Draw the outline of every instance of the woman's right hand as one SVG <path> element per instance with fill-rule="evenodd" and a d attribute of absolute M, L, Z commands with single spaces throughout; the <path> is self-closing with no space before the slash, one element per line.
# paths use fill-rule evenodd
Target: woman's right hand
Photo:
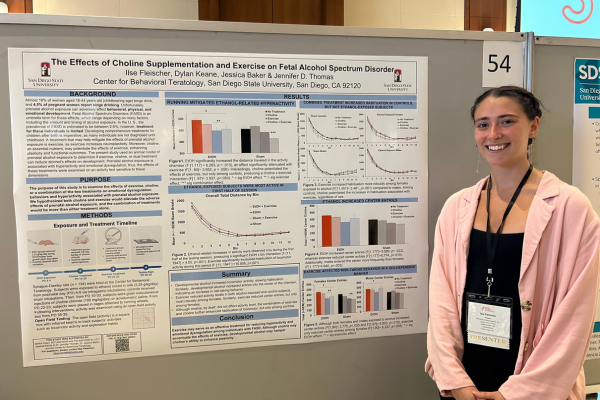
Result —
<path fill-rule="evenodd" d="M 478 390 L 477 389 L 474 385 L 470 387 L 466 387 L 457 389 L 451 391 L 453 396 L 456 400 L 476 400 L 476 398 L 473 393 L 473 392 Z"/>

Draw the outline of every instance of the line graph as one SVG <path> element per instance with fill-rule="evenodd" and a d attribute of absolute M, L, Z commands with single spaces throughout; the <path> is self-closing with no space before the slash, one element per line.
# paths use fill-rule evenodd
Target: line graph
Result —
<path fill-rule="evenodd" d="M 417 174 L 417 170 L 412 169 L 400 170 L 395 170 L 387 169 L 383 167 L 376 161 L 371 152 L 368 148 L 367 153 L 368 157 L 372 164 L 374 166 L 379 170 L 383 172 L 388 174 L 403 175 L 410 175 Z"/>
<path fill-rule="evenodd" d="M 370 129 L 376 137 L 387 140 L 400 141 L 414 141 L 418 138 L 416 136 L 402 137 L 393 137 L 376 129 L 372 123 L 369 117 L 367 115 L 367 122 L 370 128 Z"/>
<path fill-rule="evenodd" d="M 286 234 L 290 234 L 290 231 L 278 231 L 258 233 L 241 233 L 221 228 L 211 223 L 200 213 L 196 207 L 193 202 L 190 202 L 191 209 L 200 222 L 210 231 L 226 237 L 235 238 L 250 238 L 257 237 L 274 236 Z"/>
<path fill-rule="evenodd" d="M 353 137 L 347 138 L 332 136 L 328 136 L 320 132 L 314 125 L 310 117 L 307 118 L 309 124 L 312 131 L 317 137 L 326 141 L 358 141 L 360 137 Z"/>
<path fill-rule="evenodd" d="M 311 163 L 315 169 L 319 172 L 324 175 L 331 176 L 343 176 L 354 175 L 356 174 L 358 170 L 356 169 L 349 169 L 338 172 L 330 172 L 326 170 L 322 169 L 316 161 L 311 150 L 308 150 L 308 153 Z"/>

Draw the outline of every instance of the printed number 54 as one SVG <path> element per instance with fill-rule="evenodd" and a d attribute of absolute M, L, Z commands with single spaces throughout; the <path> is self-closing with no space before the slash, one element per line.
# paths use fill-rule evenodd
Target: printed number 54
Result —
<path fill-rule="evenodd" d="M 494 54 L 489 54 L 489 64 L 493 65 L 493 69 L 488 68 L 489 73 L 490 72 L 494 72 L 498 71 L 499 67 L 501 69 L 505 69 L 507 73 L 508 73 L 511 68 L 510 65 L 510 56 L 506 55 L 500 64 L 500 65 L 495 61 L 493 60 L 497 59 L 498 55 Z"/>

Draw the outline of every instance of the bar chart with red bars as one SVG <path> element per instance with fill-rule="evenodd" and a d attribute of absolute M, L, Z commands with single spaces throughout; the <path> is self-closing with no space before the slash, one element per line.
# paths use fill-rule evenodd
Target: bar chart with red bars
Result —
<path fill-rule="evenodd" d="M 329 315 L 344 314 L 357 313 L 357 304 L 355 298 L 341 294 L 336 294 L 317 291 L 315 297 L 316 307 L 316 315 Z"/>
<path fill-rule="evenodd" d="M 191 149 L 193 154 L 222 154 L 245 153 L 280 153 L 280 147 L 279 138 L 275 138 L 271 137 L 271 132 L 262 132 L 260 126 L 251 126 L 247 129 L 242 129 L 234 131 L 231 129 L 215 129 L 214 125 L 198 119 L 191 119 L 191 139 L 192 147 Z"/>
<path fill-rule="evenodd" d="M 404 299 L 404 293 L 396 291 L 392 291 L 384 292 L 383 288 L 380 287 L 376 289 L 365 289 L 365 312 L 392 310 L 400 310 L 405 308 Z"/>
<path fill-rule="evenodd" d="M 369 219 L 362 229 L 368 229 L 368 243 L 361 243 L 361 220 L 358 218 L 351 218 L 346 222 L 342 222 L 341 217 L 335 217 L 331 215 L 321 215 L 321 247 L 335 247 L 369 245 L 406 244 L 406 229 L 405 224 L 395 223 L 389 223 L 385 220 Z"/>

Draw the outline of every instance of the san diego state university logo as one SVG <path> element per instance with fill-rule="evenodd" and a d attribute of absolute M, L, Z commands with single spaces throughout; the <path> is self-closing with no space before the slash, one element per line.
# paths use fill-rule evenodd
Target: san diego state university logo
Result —
<path fill-rule="evenodd" d="M 394 72 L 394 82 L 402 82 L 402 70 L 398 69 L 395 69 Z"/>
<path fill-rule="evenodd" d="M 570 5 L 566 5 L 562 10 L 562 13 L 565 19 L 571 23 L 576 24 L 582 24 L 588 21 L 592 15 L 594 7 L 594 0 L 581 0 L 581 10 L 574 10 Z"/>
<path fill-rule="evenodd" d="M 51 75 L 50 63 L 46 62 L 42 62 L 41 65 L 41 76 L 44 77 L 50 77 Z"/>

